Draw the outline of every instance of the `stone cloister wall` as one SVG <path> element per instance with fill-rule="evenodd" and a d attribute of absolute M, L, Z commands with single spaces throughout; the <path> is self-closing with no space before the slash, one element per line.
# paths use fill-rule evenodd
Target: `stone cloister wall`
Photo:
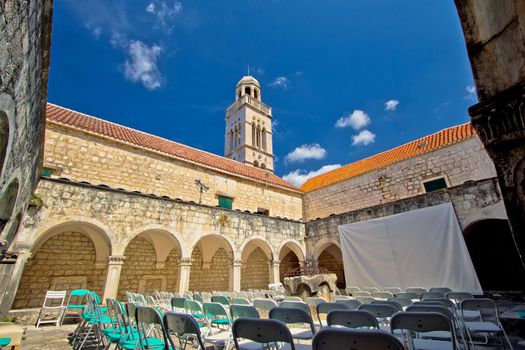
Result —
<path fill-rule="evenodd" d="M 65 289 L 69 283 L 80 280 L 84 274 L 68 267 L 79 264 L 77 255 L 72 248 L 64 249 L 64 245 L 69 243 L 70 232 L 74 232 L 84 254 L 79 255 L 85 266 L 94 268 L 103 281 L 92 282 L 87 276 L 88 285 L 108 297 L 122 296 L 126 289 L 149 293 L 158 289 L 182 291 L 187 290 L 208 290 L 227 289 L 240 290 L 241 286 L 261 286 L 279 278 L 279 254 L 284 249 L 294 250 L 303 262 L 305 253 L 304 237 L 305 231 L 304 224 L 298 221 L 288 220 L 201 205 L 63 180 L 43 178 L 36 192 L 45 205 L 39 209 L 32 206 L 24 220 L 16 246 L 22 257 L 16 264 L 27 262 L 20 284 L 32 282 L 34 266 L 43 261 L 49 268 L 37 278 L 43 290 L 35 290 L 29 294 L 20 290 L 15 307 L 27 307 L 36 305 L 35 299 L 43 298 L 44 283 L 49 286 L 53 275 L 66 276 L 61 282 Z M 216 238 L 227 249 L 214 247 Z M 251 254 L 243 258 L 243 253 L 250 246 Z M 16 291 L 18 283 L 11 286 Z"/>
<path fill-rule="evenodd" d="M 304 194 L 305 220 L 310 220 L 327 217 L 334 214 L 340 214 L 360 209 L 374 206 L 425 193 L 421 182 L 428 179 L 445 175 L 449 187 L 458 186 L 467 181 L 486 179 L 496 177 L 496 172 L 494 166 L 478 137 L 476 136 L 465 141 L 447 146 L 420 156 L 408 159 L 382 169 L 372 171 Z"/>
<path fill-rule="evenodd" d="M 233 198 L 233 208 L 245 211 L 256 212 L 258 208 L 267 209 L 270 216 L 288 218 L 298 220 L 302 219 L 302 192 L 285 189 L 207 169 L 198 165 L 155 154 L 151 152 L 83 132 L 47 121 L 44 166 L 53 169 L 56 176 L 70 179 L 74 181 L 85 181 L 96 185 L 103 184 L 113 188 L 122 188 L 128 191 L 137 191 L 148 194 L 152 193 L 158 196 L 166 196 L 198 203 L 200 197 L 199 188 L 194 182 L 199 179 L 210 188 L 202 194 L 201 203 L 217 207 L 219 194 Z"/>

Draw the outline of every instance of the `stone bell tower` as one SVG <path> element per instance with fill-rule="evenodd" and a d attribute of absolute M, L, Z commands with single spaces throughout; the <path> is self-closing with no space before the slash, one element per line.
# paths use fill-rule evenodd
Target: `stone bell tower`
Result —
<path fill-rule="evenodd" d="M 235 102 L 226 110 L 225 157 L 263 169 L 274 172 L 273 158 L 272 131 L 272 112 L 271 107 L 261 102 L 261 91 L 259 83 L 253 76 L 244 76 L 238 83 L 236 87 Z"/>

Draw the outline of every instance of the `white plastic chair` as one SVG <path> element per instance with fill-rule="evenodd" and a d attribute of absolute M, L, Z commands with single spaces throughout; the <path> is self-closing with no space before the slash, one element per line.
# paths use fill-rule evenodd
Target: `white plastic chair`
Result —
<path fill-rule="evenodd" d="M 65 309 L 65 302 L 67 291 L 47 291 L 45 297 L 44 301 L 39 313 L 36 323 L 36 328 L 38 328 L 40 324 L 49 323 L 55 323 L 57 327 L 59 326 L 62 318 L 63 313 Z M 56 319 L 44 319 L 46 313 L 51 315 L 56 313 Z"/>

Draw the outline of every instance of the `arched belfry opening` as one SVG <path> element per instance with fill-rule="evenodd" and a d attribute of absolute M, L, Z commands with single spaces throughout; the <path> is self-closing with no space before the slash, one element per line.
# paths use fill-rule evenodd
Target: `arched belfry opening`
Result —
<path fill-rule="evenodd" d="M 8 118 L 6 113 L 0 110 L 0 172 L 1 172 L 7 156 L 7 152 L 9 136 L 9 123 Z"/>
<path fill-rule="evenodd" d="M 464 238 L 481 285 L 484 291 L 521 291 L 525 290 L 525 271 L 519 257 L 518 252 L 512 237 L 510 227 L 507 220 L 497 219 L 486 219 L 474 222 L 465 228 L 464 232 Z"/>

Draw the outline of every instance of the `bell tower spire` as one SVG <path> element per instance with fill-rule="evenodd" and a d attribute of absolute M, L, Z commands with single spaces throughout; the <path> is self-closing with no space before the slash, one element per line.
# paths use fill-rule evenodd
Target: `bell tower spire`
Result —
<path fill-rule="evenodd" d="M 225 157 L 260 168 L 274 172 L 273 159 L 272 128 L 272 109 L 261 101 L 261 89 L 259 83 L 254 77 L 247 75 L 242 78 L 237 84 L 235 94 L 235 101 L 226 111 L 225 155 Z"/>

